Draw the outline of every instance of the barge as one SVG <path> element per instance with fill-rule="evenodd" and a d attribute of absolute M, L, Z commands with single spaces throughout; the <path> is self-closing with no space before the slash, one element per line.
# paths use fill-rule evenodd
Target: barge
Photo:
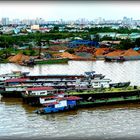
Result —
<path fill-rule="evenodd" d="M 41 106 L 46 103 L 47 103 L 47 99 L 51 97 L 51 99 L 57 97 L 65 99 L 72 96 L 77 97 L 82 99 L 78 103 L 77 101 L 76 107 L 91 106 L 93 106 L 105 104 L 125 102 L 134 101 L 139 101 L 140 91 L 140 87 L 134 86 L 130 86 L 130 82 L 111 83 L 111 79 L 105 78 L 105 76 L 101 74 L 97 74 L 93 71 L 91 72 L 85 72 L 85 74 L 81 75 L 30 75 L 26 73 L 20 77 L 13 78 L 4 80 L 4 81 L 0 83 L 0 85 L 1 95 L 5 97 L 19 97 L 23 98 L 23 101 L 31 105 L 40 106 Z"/>
<path fill-rule="evenodd" d="M 36 113 L 43 114 L 54 113 L 64 111 L 68 111 L 68 110 L 76 108 L 76 109 L 86 107 L 93 107 L 105 105 L 115 104 L 122 103 L 135 102 L 139 102 L 140 100 L 140 89 L 136 89 L 132 87 L 130 88 L 132 89 L 125 89 L 119 88 L 119 90 L 117 91 L 113 90 L 109 92 L 108 91 L 102 92 L 104 91 L 88 93 L 89 92 L 80 92 L 65 94 L 62 96 L 57 96 L 43 97 L 40 99 L 40 103 L 41 103 L 43 107 L 35 111 Z M 69 99 L 72 101 L 70 105 Z M 85 95 L 87 96 L 84 96 Z"/>
<path fill-rule="evenodd" d="M 100 74 L 95 74 L 95 72 L 89 72 L 91 73 L 86 73 L 83 75 L 25 75 L 24 77 L 14 78 L 8 79 L 4 81 L 3 85 L 4 93 L 2 89 L 1 93 L 3 97 L 4 96 L 8 97 L 8 93 L 9 95 L 9 97 L 15 97 L 15 94 L 13 94 L 15 91 L 21 95 L 21 92 L 26 91 L 26 88 L 38 87 L 42 87 L 49 86 L 53 87 L 59 90 L 63 90 L 66 91 L 70 89 L 74 89 L 82 87 L 84 87 L 86 88 L 90 86 L 92 81 L 90 80 L 94 79 L 98 79 L 97 78 L 100 80 L 104 78 L 104 75 Z M 102 81 L 103 83 L 103 80 Z"/>

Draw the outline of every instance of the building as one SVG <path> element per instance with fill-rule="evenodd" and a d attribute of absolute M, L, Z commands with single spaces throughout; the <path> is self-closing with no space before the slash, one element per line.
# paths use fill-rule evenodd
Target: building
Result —
<path fill-rule="evenodd" d="M 6 17 L 1 19 L 2 25 L 6 25 L 10 24 L 9 18 Z"/>
<path fill-rule="evenodd" d="M 40 29 L 39 25 L 32 25 L 31 28 L 33 30 L 39 30 Z"/>

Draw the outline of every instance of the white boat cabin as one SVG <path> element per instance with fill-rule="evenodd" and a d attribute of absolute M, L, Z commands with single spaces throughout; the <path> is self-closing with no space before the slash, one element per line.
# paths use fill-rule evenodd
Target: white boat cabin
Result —
<path fill-rule="evenodd" d="M 39 96 L 46 95 L 54 93 L 54 88 L 52 87 L 35 87 L 31 88 L 27 88 L 25 93 L 28 95 L 33 96 Z"/>
<path fill-rule="evenodd" d="M 57 96 L 59 98 L 60 96 L 60 98 L 64 97 L 64 94 L 57 94 L 59 95 L 55 96 L 41 97 L 39 98 L 40 104 L 46 104 L 50 103 L 57 102 Z"/>
<path fill-rule="evenodd" d="M 25 91 L 27 87 L 25 86 L 7 86 L 6 88 L 5 86 L 5 91 Z"/>
<path fill-rule="evenodd" d="M 8 79 L 11 79 L 21 77 L 19 75 L 11 74 L 6 74 L 4 75 L 0 75 L 0 81 L 4 81 Z"/>
<path fill-rule="evenodd" d="M 109 79 L 93 79 L 95 80 L 91 80 L 91 84 L 93 88 L 108 88 L 109 87 L 109 83 L 112 81 Z"/>
<path fill-rule="evenodd" d="M 67 100 L 62 100 L 57 103 L 59 104 L 55 104 L 55 108 L 65 107 L 69 106 L 67 104 Z"/>

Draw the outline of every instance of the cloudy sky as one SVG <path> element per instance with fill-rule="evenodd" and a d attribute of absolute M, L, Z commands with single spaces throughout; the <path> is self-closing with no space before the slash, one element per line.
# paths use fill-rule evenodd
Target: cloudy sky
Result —
<path fill-rule="evenodd" d="M 85 18 L 89 20 L 95 19 L 99 17 L 102 17 L 106 19 L 122 19 L 124 16 L 131 17 L 134 19 L 140 19 L 140 2 L 135 2 L 129 1 L 125 2 L 117 1 L 119 2 L 107 1 L 99 1 L 101 2 L 93 1 L 86 1 L 88 2 L 81 1 L 77 2 L 71 1 L 66 2 L 56 1 L 50 2 L 52 1 L 46 1 L 42 2 L 36 1 L 25 2 L 27 1 L 21 2 L 11 2 L 7 1 L 9 2 L 0 2 L 0 18 L 4 17 L 8 17 L 11 19 L 17 19 L 15 18 L 24 19 L 34 19 L 38 17 L 47 20 L 57 20 L 61 19 L 68 20 L 73 20 L 81 18 Z"/>

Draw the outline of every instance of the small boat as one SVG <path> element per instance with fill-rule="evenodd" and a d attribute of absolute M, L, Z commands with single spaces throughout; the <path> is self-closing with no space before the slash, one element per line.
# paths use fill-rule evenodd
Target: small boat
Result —
<path fill-rule="evenodd" d="M 51 99 L 48 99 L 48 103 L 43 104 L 44 107 L 37 110 L 35 112 L 39 114 L 45 114 L 54 113 L 58 112 L 71 110 L 76 108 L 77 104 L 77 101 L 81 99 L 80 97 L 74 96 L 70 96 L 68 97 L 55 97 L 50 100 Z"/>
<path fill-rule="evenodd" d="M 0 81 L 2 82 L 6 80 L 11 79 L 19 78 L 27 76 L 29 73 L 29 72 L 13 71 L 10 73 L 0 75 Z"/>
<path fill-rule="evenodd" d="M 126 59 L 122 56 L 119 56 L 121 57 L 115 58 L 105 57 L 105 61 L 108 62 L 124 62 L 125 60 Z"/>
<path fill-rule="evenodd" d="M 127 87 L 130 85 L 130 82 L 121 82 L 119 83 L 111 83 L 109 84 L 110 88 L 112 87 L 116 88 Z"/>

